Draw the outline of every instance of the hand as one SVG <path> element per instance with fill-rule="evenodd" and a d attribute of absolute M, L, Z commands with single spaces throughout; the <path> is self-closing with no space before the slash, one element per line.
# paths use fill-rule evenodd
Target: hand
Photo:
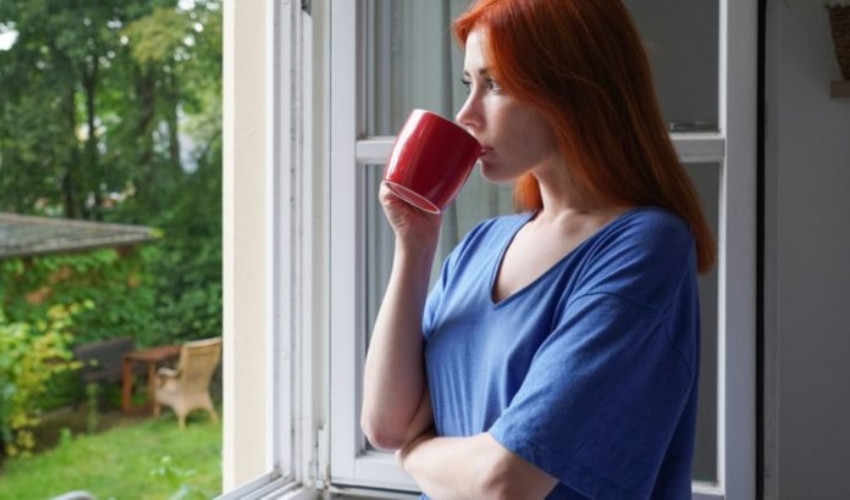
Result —
<path fill-rule="evenodd" d="M 388 188 L 386 184 L 382 183 L 379 193 L 379 199 L 389 223 L 395 232 L 398 244 L 412 248 L 435 247 L 438 240 L 442 215 L 429 213 L 414 207 L 399 197 Z"/>

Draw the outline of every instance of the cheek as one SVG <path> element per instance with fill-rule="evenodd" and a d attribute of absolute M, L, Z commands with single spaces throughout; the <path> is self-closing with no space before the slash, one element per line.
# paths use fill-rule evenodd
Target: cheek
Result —
<path fill-rule="evenodd" d="M 510 127 L 513 132 L 512 142 L 520 149 L 525 150 L 525 153 L 533 156 L 544 157 L 548 156 L 557 149 L 557 144 L 554 131 L 544 116 L 533 110 L 523 109 L 515 114 L 510 122 L 512 126 Z"/>
<path fill-rule="evenodd" d="M 559 154 L 559 146 L 554 131 L 547 121 L 540 121 L 534 129 L 536 138 L 534 142 L 539 154 L 544 158 L 548 158 Z"/>
<path fill-rule="evenodd" d="M 554 135 L 548 127 L 536 127 L 531 124 L 526 127 L 517 129 L 517 134 L 513 137 L 514 151 L 518 158 L 516 159 L 524 163 L 528 167 L 536 165 L 557 153 L 558 150 Z"/>

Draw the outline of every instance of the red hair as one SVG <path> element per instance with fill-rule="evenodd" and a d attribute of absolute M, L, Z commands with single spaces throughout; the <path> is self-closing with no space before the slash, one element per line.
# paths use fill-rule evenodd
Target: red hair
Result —
<path fill-rule="evenodd" d="M 552 125 L 560 147 L 575 180 L 613 203 L 640 206 L 654 205 L 668 209 L 687 221 L 695 238 L 699 273 L 708 272 L 715 261 L 715 247 L 713 237 L 700 207 L 698 195 L 676 154 L 667 132 L 654 89 L 649 63 L 639 35 L 625 6 L 618 0 L 480 0 L 454 21 L 454 32 L 462 47 L 473 28 L 486 35 L 485 49 L 489 71 L 507 93 L 541 112 Z M 518 208 L 529 210 L 542 208 L 539 184 L 530 173 L 517 182 L 515 197 Z"/>

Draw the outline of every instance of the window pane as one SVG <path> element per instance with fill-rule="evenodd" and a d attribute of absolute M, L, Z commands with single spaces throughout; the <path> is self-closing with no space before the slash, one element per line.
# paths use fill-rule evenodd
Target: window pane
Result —
<path fill-rule="evenodd" d="M 700 278 L 699 287 L 701 311 L 701 346 L 700 375 L 696 446 L 693 467 L 693 478 L 698 481 L 717 482 L 717 410 L 718 390 L 717 386 L 718 366 L 718 275 L 716 269 Z M 703 210 L 716 238 L 718 232 L 720 184 L 720 164 L 702 164 L 686 164 L 685 166 L 701 198 Z"/>
<path fill-rule="evenodd" d="M 469 6 L 468 0 L 367 0 L 365 21 L 366 47 L 366 88 L 365 103 L 367 136 L 393 135 L 399 130 L 410 111 L 416 108 L 424 108 L 452 118 L 462 104 L 466 94 L 460 82 L 463 58 L 450 32 L 450 21 Z"/>
<path fill-rule="evenodd" d="M 674 0 L 625 0 L 644 39 L 652 67 L 656 86 L 663 113 L 672 131 L 694 131 L 717 130 L 719 99 L 718 95 L 719 61 L 719 0 L 688 1 Z"/>
<path fill-rule="evenodd" d="M 463 0 L 367 0 L 366 37 L 365 133 L 369 136 L 394 135 L 413 108 L 425 108 L 452 118 L 466 95 L 457 76 L 461 73 L 462 56 L 450 35 L 449 22 L 469 4 Z M 718 71 L 719 1 L 681 2 L 670 0 L 626 0 L 646 43 L 663 112 L 673 131 L 716 130 L 718 117 Z M 702 318 L 702 340 L 699 415 L 693 473 L 696 480 L 714 482 L 717 477 L 717 335 L 718 279 L 716 271 L 700 278 Z M 365 166 L 366 266 L 366 331 L 370 333 L 389 278 L 393 247 L 393 236 L 376 198 L 384 166 Z M 511 211 L 510 186 L 491 186 L 474 173 L 455 203 L 446 211 L 441 234 L 440 249 L 432 274 L 432 283 L 438 274 L 441 261 L 474 224 L 488 217 Z M 705 212 L 716 235 L 719 217 L 719 164 L 688 164 L 687 169 L 702 198 Z"/>
<path fill-rule="evenodd" d="M 366 136 L 395 135 L 410 111 L 415 108 L 426 108 L 451 118 L 462 104 L 465 93 L 459 82 L 463 57 L 450 32 L 450 21 L 469 4 L 462 0 L 367 0 L 366 36 Z M 688 2 L 676 0 L 626 0 L 646 44 L 663 113 L 673 132 L 717 130 L 718 113 L 719 0 Z"/>

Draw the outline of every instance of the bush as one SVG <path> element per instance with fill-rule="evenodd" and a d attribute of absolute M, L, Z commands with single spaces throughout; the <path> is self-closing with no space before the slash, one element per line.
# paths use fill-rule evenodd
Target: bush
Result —
<path fill-rule="evenodd" d="M 0 284 L 0 304 L 12 321 L 32 322 L 45 315 L 56 304 L 92 302 L 97 305 L 97 310 L 83 310 L 76 316 L 72 332 L 78 342 L 88 342 L 128 335 L 143 339 L 151 335 L 155 313 L 154 296 L 149 277 L 144 273 L 145 265 L 141 249 L 119 251 L 111 248 L 64 255 L 52 255 L 13 259 L 0 262 L 0 274 L 3 278 Z"/>
<path fill-rule="evenodd" d="M 44 318 L 33 323 L 8 321 L 0 308 L 0 439 L 3 445 L 3 452 L 10 456 L 28 456 L 35 446 L 32 430 L 38 425 L 41 411 L 39 402 L 46 391 L 51 380 L 56 376 L 79 367 L 79 363 L 74 361 L 69 346 L 73 339 L 69 331 L 73 315 L 85 309 L 90 309 L 94 306 L 88 302 L 82 305 L 56 306 L 51 307 Z"/>

